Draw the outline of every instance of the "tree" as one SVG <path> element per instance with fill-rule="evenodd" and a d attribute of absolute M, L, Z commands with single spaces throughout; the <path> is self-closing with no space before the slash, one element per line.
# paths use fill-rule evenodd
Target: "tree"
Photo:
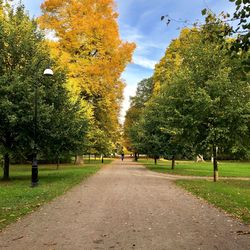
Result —
<path fill-rule="evenodd" d="M 161 91 L 158 95 L 153 97 L 148 104 L 145 109 L 144 114 L 144 122 L 142 126 L 145 136 L 144 142 L 147 146 L 148 150 L 152 154 L 157 157 L 161 156 L 171 158 L 172 162 L 172 170 L 175 166 L 176 155 L 189 158 L 193 156 L 191 136 L 188 129 L 183 129 L 183 120 L 180 114 L 176 109 L 177 102 L 176 95 L 171 98 L 169 91 L 172 88 L 164 85 L 164 89 L 162 85 Z M 191 124 L 186 120 L 186 125 Z"/>
<path fill-rule="evenodd" d="M 0 127 L 0 149 L 4 156 L 4 179 L 9 179 L 9 163 L 11 157 L 25 158 L 29 157 L 34 147 L 34 123 L 33 119 L 34 101 L 36 97 L 38 103 L 37 138 L 39 153 L 53 151 L 53 147 L 58 147 L 64 143 L 63 150 L 68 146 L 69 137 L 65 138 L 66 135 L 65 130 L 73 130 L 72 125 L 80 119 L 84 127 L 86 123 L 86 116 L 78 116 L 77 111 L 69 102 L 69 96 L 64 86 L 66 80 L 65 73 L 50 58 L 47 52 L 48 50 L 43 35 L 39 30 L 35 21 L 30 19 L 26 13 L 23 5 L 18 5 L 16 9 L 12 8 L 7 2 L 6 4 L 0 3 L 0 44 L 2 45 L 0 61 L 0 118 L 1 122 Z M 46 80 L 43 76 L 43 70 L 50 64 L 54 70 L 54 77 Z M 79 141 L 75 135 L 74 142 Z M 38 95 L 35 94 L 36 87 Z M 71 132 L 67 136 L 72 136 Z M 62 138 L 63 133 L 65 136 Z M 56 135 L 59 135 L 56 139 Z"/>
<path fill-rule="evenodd" d="M 43 14 L 39 19 L 42 28 L 53 30 L 59 42 L 51 43 L 55 56 L 59 58 L 63 65 L 67 65 L 68 77 L 68 88 L 76 97 L 80 96 L 84 100 L 88 102 L 93 113 L 93 117 L 97 126 L 107 135 L 108 140 L 113 143 L 115 142 L 119 124 L 118 120 L 121 104 L 124 84 L 120 79 L 121 74 L 131 59 L 135 45 L 121 41 L 119 34 L 117 22 L 117 14 L 114 10 L 114 4 L 113 0 L 106 0 L 102 1 L 96 0 L 82 0 L 78 1 L 72 0 L 68 1 L 64 0 L 60 1 L 47 0 L 41 6 Z"/>
<path fill-rule="evenodd" d="M 143 115 L 144 109 L 146 104 L 150 99 L 153 93 L 153 80 L 152 78 L 148 78 L 141 81 L 138 85 L 135 97 L 131 97 L 131 106 L 127 112 L 125 117 L 124 128 L 124 138 L 126 146 L 129 150 L 134 152 L 135 153 L 135 157 L 137 160 L 137 154 L 140 153 L 146 153 L 145 150 L 146 150 L 144 146 L 142 128 L 140 128 L 142 122 L 141 118 Z"/>
<path fill-rule="evenodd" d="M 131 97 L 131 106 L 133 106 L 139 108 L 144 108 L 146 103 L 149 101 L 153 93 L 153 87 L 154 87 L 153 83 L 153 79 L 151 76 L 150 78 L 144 79 L 140 82 L 139 82 L 137 87 L 136 94 L 134 97 Z"/>
<path fill-rule="evenodd" d="M 85 146 L 87 138 L 86 137 L 89 130 L 90 122 L 90 117 L 86 116 L 84 109 L 80 106 L 80 102 L 72 103 L 67 96 L 67 92 L 61 89 L 62 93 L 57 94 L 58 100 L 54 100 L 54 105 L 53 120 L 48 123 L 47 126 L 43 126 L 42 132 L 43 136 L 46 140 L 40 138 L 40 142 L 42 153 L 46 158 L 57 162 L 58 166 L 60 162 L 60 159 L 66 156 L 75 155 L 79 153 L 84 151 Z M 56 91 L 60 91 L 59 89 Z M 47 146 L 49 143 L 49 147 Z"/>
<path fill-rule="evenodd" d="M 1 57 L 0 78 L 1 82 L 0 86 L 1 90 L 1 107 L 0 111 L 1 123 L 0 134 L 1 132 L 1 151 L 4 155 L 4 179 L 9 179 L 9 168 L 10 154 L 14 152 L 21 154 L 25 153 L 22 149 L 30 148 L 28 137 L 32 134 L 33 115 L 32 111 L 33 99 L 32 93 L 34 84 L 41 80 L 40 73 L 42 76 L 41 70 L 37 70 L 37 62 L 41 61 L 39 68 L 44 66 L 48 61 L 44 52 L 44 47 L 41 42 L 41 36 L 37 33 L 35 24 L 25 15 L 23 6 L 18 6 L 15 12 L 7 3 L 5 4 L 1 3 L 1 35 L 0 39 L 2 44 Z M 37 58 L 33 57 L 37 54 Z"/>

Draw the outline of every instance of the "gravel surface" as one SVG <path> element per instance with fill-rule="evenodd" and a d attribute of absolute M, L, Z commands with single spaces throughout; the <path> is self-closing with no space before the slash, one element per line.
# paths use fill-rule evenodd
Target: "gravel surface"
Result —
<path fill-rule="evenodd" d="M 245 233 L 250 232 L 250 227 L 242 224 L 202 200 L 196 198 L 175 185 L 171 177 L 149 171 L 140 165 L 133 162 L 129 159 L 122 161 L 116 160 L 110 165 L 104 168 L 86 181 L 72 189 L 64 195 L 45 205 L 38 210 L 6 228 L 0 235 L 0 249 L 37 249 L 41 250 L 46 249 L 52 250 L 57 249 L 75 250 L 80 249 L 86 250 L 99 249 L 141 249 L 164 250 L 169 249 L 173 250 L 184 249 L 228 249 L 232 250 L 241 249 L 250 250 L 250 235 Z"/>

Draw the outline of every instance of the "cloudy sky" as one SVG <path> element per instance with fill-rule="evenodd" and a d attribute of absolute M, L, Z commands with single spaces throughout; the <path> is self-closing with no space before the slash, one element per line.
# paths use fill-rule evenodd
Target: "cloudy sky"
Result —
<path fill-rule="evenodd" d="M 180 31 L 179 28 L 184 24 L 178 20 L 188 20 L 188 22 L 193 23 L 198 20 L 202 21 L 201 10 L 204 8 L 210 8 L 213 12 L 218 13 L 222 11 L 232 13 L 235 5 L 227 0 L 115 0 L 119 17 L 118 21 L 120 29 L 120 33 L 123 40 L 135 42 L 137 47 L 133 57 L 133 64 L 129 64 L 122 76 L 127 84 L 124 95 L 125 99 L 123 104 L 123 108 L 121 116 L 124 117 L 126 109 L 129 107 L 129 97 L 135 94 L 137 83 L 143 79 L 152 76 L 153 72 L 154 66 L 161 58 L 171 40 L 177 37 Z M 22 0 L 31 16 L 38 16 L 40 12 L 39 6 L 44 0 Z M 172 21 L 168 26 L 159 20 L 162 15 L 168 15 L 177 21 Z"/>

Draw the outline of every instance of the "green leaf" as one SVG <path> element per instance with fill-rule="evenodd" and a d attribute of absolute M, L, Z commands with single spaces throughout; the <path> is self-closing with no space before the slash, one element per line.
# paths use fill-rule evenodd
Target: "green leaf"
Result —
<path fill-rule="evenodd" d="M 201 12 L 203 16 L 206 15 L 207 11 L 207 9 L 205 7 Z"/>

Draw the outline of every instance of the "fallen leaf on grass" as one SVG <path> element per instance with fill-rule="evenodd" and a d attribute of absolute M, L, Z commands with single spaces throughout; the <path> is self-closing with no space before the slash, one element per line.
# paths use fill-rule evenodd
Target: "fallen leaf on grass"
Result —
<path fill-rule="evenodd" d="M 0 219 L 0 223 L 4 222 L 5 220 L 6 222 L 6 219 L 2 219 L 1 221 Z"/>

